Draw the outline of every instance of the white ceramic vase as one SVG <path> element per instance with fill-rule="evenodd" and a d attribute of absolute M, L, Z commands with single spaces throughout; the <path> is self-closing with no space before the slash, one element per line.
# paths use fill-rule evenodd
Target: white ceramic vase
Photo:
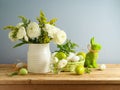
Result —
<path fill-rule="evenodd" d="M 51 70 L 49 69 L 50 67 L 50 61 L 51 55 L 49 46 L 49 42 L 48 44 L 29 44 L 28 53 L 28 59 L 27 63 L 28 67 L 28 71 L 32 73 L 47 73 Z"/>

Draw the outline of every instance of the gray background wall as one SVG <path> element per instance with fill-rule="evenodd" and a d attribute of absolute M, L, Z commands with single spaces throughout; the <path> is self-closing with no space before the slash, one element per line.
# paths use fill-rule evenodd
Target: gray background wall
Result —
<path fill-rule="evenodd" d="M 101 63 L 120 63 L 120 0 L 0 0 L 0 29 L 1 27 L 0 34 L 0 63 L 16 63 L 18 59 L 19 59 L 26 62 L 27 58 L 27 45 L 26 45 L 13 49 L 12 46 L 16 45 L 8 39 L 8 31 L 4 31 L 2 30 L 3 26 L 11 24 L 12 25 L 16 25 L 20 20 L 16 16 L 23 15 L 30 19 L 35 21 L 35 17 L 39 15 L 39 11 L 42 9 L 46 14 L 48 18 L 56 17 L 59 19 L 57 23 L 57 26 L 64 30 L 67 34 L 69 39 L 70 39 L 78 44 L 79 44 L 80 48 L 79 47 L 78 51 L 82 51 L 83 48 L 84 50 L 83 51 L 87 52 L 87 48 L 86 47 L 91 37 L 95 35 L 97 42 L 101 43 L 103 48 L 102 48 L 98 62 Z M 51 45 L 51 50 L 53 51 L 55 50 L 54 45 Z"/>

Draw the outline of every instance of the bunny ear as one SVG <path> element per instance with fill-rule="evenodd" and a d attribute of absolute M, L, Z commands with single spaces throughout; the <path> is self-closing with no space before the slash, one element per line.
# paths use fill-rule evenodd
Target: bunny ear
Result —
<path fill-rule="evenodd" d="M 95 38 L 93 36 L 90 41 L 91 45 L 95 44 Z"/>

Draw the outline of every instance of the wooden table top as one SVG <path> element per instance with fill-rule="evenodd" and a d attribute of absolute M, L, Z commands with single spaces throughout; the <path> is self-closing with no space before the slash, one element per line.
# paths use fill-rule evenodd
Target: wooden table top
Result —
<path fill-rule="evenodd" d="M 11 72 L 13 68 L 12 65 L 4 64 L 0 64 L 0 84 L 28 84 L 120 84 L 120 64 L 107 64 L 107 69 L 103 70 L 105 71 L 96 70 L 98 69 L 93 69 L 91 73 L 90 74 L 78 75 L 73 74 L 75 73 L 67 72 L 63 72 L 59 74 L 50 74 L 52 73 L 46 74 L 35 74 L 21 75 L 11 76 L 13 77 L 8 76 L 7 74 Z"/>

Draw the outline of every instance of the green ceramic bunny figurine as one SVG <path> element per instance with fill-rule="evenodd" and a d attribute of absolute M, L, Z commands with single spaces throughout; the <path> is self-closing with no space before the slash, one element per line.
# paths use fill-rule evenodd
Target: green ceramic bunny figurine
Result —
<path fill-rule="evenodd" d="M 84 66 L 90 68 L 97 68 L 98 64 L 97 66 L 98 53 L 101 49 L 101 45 L 95 42 L 95 38 L 93 36 L 90 41 L 90 46 L 89 51 L 86 55 Z"/>

